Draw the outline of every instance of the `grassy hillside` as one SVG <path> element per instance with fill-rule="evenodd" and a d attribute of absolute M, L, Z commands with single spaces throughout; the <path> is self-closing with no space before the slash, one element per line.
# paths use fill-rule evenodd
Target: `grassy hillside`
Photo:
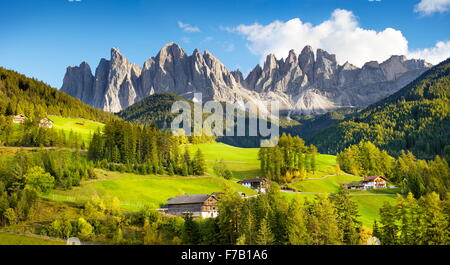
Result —
<path fill-rule="evenodd" d="M 5 233 L 0 233 L 0 245 L 65 245 L 65 242 L 41 238 L 40 237 L 21 235 Z"/>
<path fill-rule="evenodd" d="M 216 177 L 194 177 L 142 176 L 133 174 L 103 171 L 104 170 L 98 170 L 101 179 L 85 183 L 80 186 L 67 191 L 56 190 L 46 197 L 49 199 L 70 202 L 81 202 L 91 198 L 96 195 L 103 197 L 111 196 L 116 197 L 120 200 L 123 207 L 129 210 L 135 211 L 140 210 L 145 204 L 151 204 L 155 207 L 159 207 L 163 204 L 170 198 L 185 194 L 210 194 L 214 192 L 219 192 L 223 190 L 224 185 L 229 184 L 234 190 L 243 192 L 247 194 L 255 194 L 255 192 L 235 183 Z"/>
<path fill-rule="evenodd" d="M 379 220 L 379 210 L 385 202 L 392 204 L 394 204 L 396 199 L 396 195 L 392 194 L 382 194 L 370 193 L 362 195 L 359 195 L 359 191 L 358 193 L 351 193 L 351 199 L 357 203 L 360 216 L 359 219 L 363 225 L 369 228 L 372 228 L 374 220 Z M 287 197 L 291 198 L 298 197 L 302 199 L 314 200 L 318 196 L 324 196 L 328 193 L 319 194 L 309 193 L 284 193 Z"/>
<path fill-rule="evenodd" d="M 96 122 L 91 120 L 83 119 L 67 118 L 56 116 L 50 116 L 50 119 L 54 121 L 54 125 L 53 128 L 59 130 L 64 130 L 68 135 L 71 131 L 81 136 L 85 142 L 90 141 L 92 137 L 93 133 L 104 127 L 104 123 Z"/>
<path fill-rule="evenodd" d="M 256 177 L 261 177 L 260 164 L 258 157 L 259 148 L 240 148 L 221 143 L 212 144 L 188 145 L 187 147 L 194 153 L 198 148 L 202 151 L 209 167 L 209 173 L 214 175 L 212 168 L 215 162 L 222 159 L 228 167 L 234 174 L 235 180 L 239 180 Z M 314 174 L 309 174 L 309 177 L 320 177 L 332 174 L 336 174 L 336 156 L 320 154 L 316 156 L 317 170 Z"/>
<path fill-rule="evenodd" d="M 0 67 L 0 115 L 9 116 L 15 114 L 24 114 L 31 118 L 41 118 L 48 115 L 54 115 L 66 117 L 79 117 L 103 122 L 117 117 L 111 114 L 95 108 L 83 103 L 78 99 L 76 99 L 44 83 L 28 77 L 11 70 Z"/>
<path fill-rule="evenodd" d="M 337 192 L 340 185 L 342 184 L 361 180 L 361 177 L 354 176 L 350 175 L 339 175 L 335 176 L 332 176 L 321 179 L 308 179 L 291 185 L 303 192 L 315 192 L 332 193 Z"/>
<path fill-rule="evenodd" d="M 316 145 L 321 152 L 330 153 L 339 152 L 351 145 L 364 141 L 370 141 L 395 156 L 399 155 L 401 150 L 408 150 L 414 153 L 418 158 L 432 159 L 436 155 L 442 155 L 450 158 L 450 79 L 450 59 L 447 60 L 429 70 L 416 80 L 391 96 L 369 107 L 352 118 L 342 122 L 318 134 L 312 139 L 312 143 Z"/>
<path fill-rule="evenodd" d="M 239 180 L 257 177 L 261 177 L 260 164 L 258 157 L 259 148 L 241 148 L 228 145 L 221 143 L 217 143 L 213 144 L 188 145 L 187 147 L 194 153 L 199 148 L 203 153 L 208 166 L 208 174 L 214 174 L 212 169 L 216 161 L 223 160 L 228 167 L 233 173 L 235 180 Z"/>

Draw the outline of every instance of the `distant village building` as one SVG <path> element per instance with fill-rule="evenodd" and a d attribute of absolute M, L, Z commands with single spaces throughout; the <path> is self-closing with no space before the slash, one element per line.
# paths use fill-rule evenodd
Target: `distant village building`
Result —
<path fill-rule="evenodd" d="M 350 190 L 366 190 L 379 189 L 383 189 L 387 188 L 387 179 L 381 176 L 371 176 L 363 179 L 362 181 L 358 182 L 354 182 L 346 184 L 344 184 L 345 187 Z"/>
<path fill-rule="evenodd" d="M 47 118 L 44 118 L 39 121 L 39 127 L 44 128 L 53 128 L 53 121 Z"/>
<path fill-rule="evenodd" d="M 24 115 L 20 114 L 21 115 L 14 115 L 13 118 L 13 123 L 20 124 L 22 124 L 26 122 L 24 121 L 28 118 Z"/>
<path fill-rule="evenodd" d="M 198 194 L 192 195 L 185 195 L 169 199 L 165 207 L 165 212 L 168 214 L 180 216 L 184 216 L 191 213 L 193 217 L 214 218 L 218 216 L 218 204 L 217 206 L 218 198 L 216 195 Z"/>
<path fill-rule="evenodd" d="M 269 186 L 268 181 L 267 179 L 261 178 L 254 178 L 252 179 L 248 179 L 240 181 L 238 183 L 246 187 L 257 191 L 262 193 L 266 193 Z"/>

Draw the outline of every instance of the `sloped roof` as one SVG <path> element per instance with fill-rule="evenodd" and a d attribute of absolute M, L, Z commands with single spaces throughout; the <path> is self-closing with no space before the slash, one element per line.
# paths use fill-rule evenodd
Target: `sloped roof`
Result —
<path fill-rule="evenodd" d="M 248 179 L 237 182 L 240 184 L 249 183 L 262 182 L 266 180 L 262 178 L 252 178 L 254 179 Z"/>
<path fill-rule="evenodd" d="M 185 195 L 172 198 L 169 199 L 167 203 L 167 205 L 182 204 L 202 203 L 204 202 L 211 197 L 215 197 L 214 195 L 200 194 L 194 194 L 192 195 Z"/>
<path fill-rule="evenodd" d="M 378 178 L 381 178 L 385 180 L 386 182 L 387 180 L 387 179 L 381 176 L 372 176 L 364 178 L 362 182 L 369 182 Z"/>

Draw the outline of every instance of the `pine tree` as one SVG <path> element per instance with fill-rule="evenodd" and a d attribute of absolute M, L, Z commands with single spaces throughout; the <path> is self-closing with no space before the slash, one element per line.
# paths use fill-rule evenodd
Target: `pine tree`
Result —
<path fill-rule="evenodd" d="M 298 198 L 294 198 L 291 203 L 289 208 L 288 231 L 289 239 L 289 243 L 293 245 L 307 245 L 309 242 L 309 234 L 307 230 L 307 224 L 306 213 L 303 206 Z"/>
<path fill-rule="evenodd" d="M 359 216 L 358 211 L 358 206 L 356 202 L 352 201 L 349 195 L 349 191 L 343 186 L 340 186 L 338 194 L 334 194 L 329 198 L 334 204 L 337 211 L 338 217 L 338 224 L 340 229 L 343 233 L 343 243 L 350 244 L 354 245 L 358 243 L 359 238 L 359 234 L 358 232 L 361 226 L 361 222 L 358 220 Z"/>
<path fill-rule="evenodd" d="M 387 245 L 394 245 L 398 243 L 398 231 L 396 211 L 395 207 L 386 202 L 385 203 L 380 210 L 380 221 L 381 225 L 380 230 L 381 239 L 382 244 Z"/>
<path fill-rule="evenodd" d="M 188 214 L 185 218 L 185 222 L 183 227 L 182 240 L 183 243 L 189 245 L 195 245 L 200 243 L 200 236 L 199 227 L 197 223 L 193 220 L 192 214 Z"/>
<path fill-rule="evenodd" d="M 271 245 L 273 242 L 274 241 L 272 232 L 266 219 L 267 218 L 263 218 L 261 221 L 259 228 L 259 231 L 256 238 L 256 244 L 259 245 Z"/>
<path fill-rule="evenodd" d="M 202 175 L 205 173 L 206 169 L 206 167 L 203 154 L 200 149 L 199 150 L 198 148 L 193 161 L 193 173 L 196 175 Z"/>

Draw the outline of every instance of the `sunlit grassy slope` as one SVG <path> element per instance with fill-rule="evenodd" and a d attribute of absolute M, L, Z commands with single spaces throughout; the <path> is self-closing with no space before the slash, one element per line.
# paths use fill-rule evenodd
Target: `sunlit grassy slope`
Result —
<path fill-rule="evenodd" d="M 393 204 L 396 199 L 396 195 L 386 195 L 382 194 L 376 195 L 370 195 L 376 193 L 370 193 L 362 195 L 357 195 L 357 193 L 352 193 L 351 199 L 357 203 L 360 216 L 359 219 L 363 225 L 367 227 L 372 228 L 374 220 L 379 220 L 379 210 L 383 205 L 386 202 Z M 298 197 L 302 199 L 314 200 L 318 196 L 325 196 L 330 194 L 325 193 L 321 194 L 307 193 L 285 193 L 286 196 L 290 198 Z"/>
<path fill-rule="evenodd" d="M 91 140 L 92 134 L 98 130 L 103 128 L 105 124 L 85 119 L 63 118 L 65 117 L 50 116 L 49 118 L 54 122 L 53 128 L 57 130 L 64 130 L 68 135 L 72 131 L 80 135 L 86 143 Z"/>
<path fill-rule="evenodd" d="M 58 241 L 47 239 L 22 235 L 11 234 L 7 233 L 1 233 L 0 231 L 0 245 L 65 245 L 65 243 L 61 241 Z"/>
<path fill-rule="evenodd" d="M 292 185 L 300 191 L 305 192 L 317 192 L 332 193 L 337 192 L 341 184 L 348 183 L 355 181 L 359 181 L 363 178 L 359 177 L 350 175 L 338 175 L 334 176 L 330 176 L 322 179 L 309 179 L 292 184 Z"/>
<path fill-rule="evenodd" d="M 67 191 L 56 190 L 46 197 L 53 200 L 73 202 L 82 202 L 96 195 L 103 197 L 111 196 L 116 197 L 120 200 L 123 207 L 129 210 L 139 210 L 146 204 L 150 204 L 158 208 L 170 198 L 185 194 L 209 194 L 222 191 L 227 183 L 236 191 L 240 191 L 250 195 L 255 194 L 255 192 L 231 181 L 216 177 L 195 177 L 143 176 L 126 173 L 111 172 L 98 170 L 98 173 L 101 179 L 85 183 L 80 186 Z"/>
<path fill-rule="evenodd" d="M 208 173 L 213 175 L 213 168 L 215 161 L 222 160 L 225 162 L 228 167 L 233 173 L 235 180 L 239 180 L 248 178 L 261 177 L 260 164 L 258 157 L 259 148 L 240 148 L 220 143 L 210 144 L 190 145 L 186 146 L 193 152 L 200 148 L 208 165 Z"/>
<path fill-rule="evenodd" d="M 228 145 L 221 143 L 211 144 L 190 145 L 186 146 L 194 153 L 199 148 L 204 155 L 208 165 L 210 174 L 214 174 L 212 168 L 216 160 L 223 160 L 232 171 L 236 180 L 257 177 L 262 177 L 260 169 L 260 162 L 258 159 L 259 148 L 241 148 Z M 319 154 L 316 158 L 317 164 L 317 170 L 314 174 L 310 174 L 309 177 L 320 177 L 329 174 L 335 174 L 336 170 L 336 156 Z"/>
<path fill-rule="evenodd" d="M 221 143 L 212 144 L 190 145 L 187 147 L 193 152 L 199 149 L 202 151 L 209 166 L 208 170 L 210 174 L 214 174 L 212 168 L 214 161 L 222 159 L 233 172 L 235 180 L 257 177 L 261 177 L 260 164 L 258 158 L 258 148 L 240 148 L 231 146 Z M 302 198 L 314 199 L 318 195 L 322 196 L 337 192 L 340 185 L 344 183 L 362 180 L 357 176 L 345 175 L 338 171 L 336 165 L 336 156 L 320 154 L 316 156 L 317 168 L 315 174 L 308 174 L 309 179 L 292 184 L 296 188 L 301 191 L 306 193 L 283 193 L 288 197 L 300 196 Z M 372 227 L 373 221 L 379 218 L 379 210 L 385 201 L 392 203 L 395 201 L 395 193 L 388 190 L 381 191 L 361 192 L 352 192 L 352 198 L 358 205 L 360 213 L 360 219 L 366 227 Z M 338 175 L 320 179 L 323 176 L 339 174 Z M 384 193 L 390 193 L 388 196 Z"/>

